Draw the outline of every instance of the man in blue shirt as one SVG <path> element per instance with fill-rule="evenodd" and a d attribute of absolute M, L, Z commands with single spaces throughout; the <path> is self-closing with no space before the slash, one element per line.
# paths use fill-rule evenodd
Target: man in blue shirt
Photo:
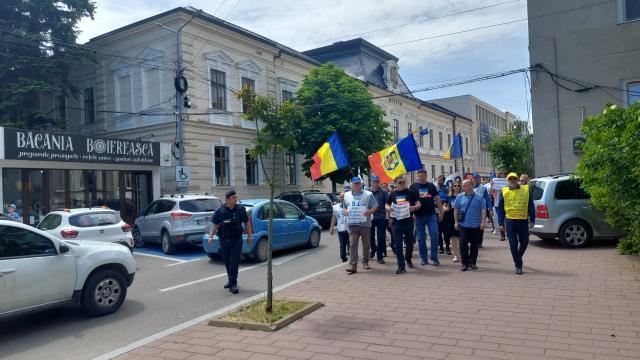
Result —
<path fill-rule="evenodd" d="M 10 219 L 14 221 L 20 222 L 21 221 L 21 217 L 16 211 L 16 205 L 14 204 L 9 204 L 7 208 L 8 214 L 7 214 Z"/>
<path fill-rule="evenodd" d="M 462 186 L 464 193 L 457 197 L 454 204 L 454 213 L 455 229 L 459 230 L 460 234 L 460 251 L 462 260 L 461 271 L 467 271 L 469 267 L 475 271 L 477 267 L 478 246 L 481 240 L 482 234 L 486 224 L 486 201 L 479 195 L 474 192 L 473 188 L 472 181 L 467 179 L 462 182 Z"/>
<path fill-rule="evenodd" d="M 487 216 L 492 217 L 493 215 L 493 202 L 491 197 L 488 192 L 487 188 L 481 184 L 481 179 L 479 173 L 473 173 L 473 191 L 480 196 L 485 200 Z M 484 235 L 484 228 L 482 228 L 480 240 L 478 247 L 482 248 L 483 239 Z"/>

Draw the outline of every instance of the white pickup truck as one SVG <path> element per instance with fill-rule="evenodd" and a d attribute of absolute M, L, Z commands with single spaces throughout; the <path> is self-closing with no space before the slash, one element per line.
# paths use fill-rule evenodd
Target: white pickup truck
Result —
<path fill-rule="evenodd" d="M 29 313 L 70 304 L 81 304 L 86 312 L 93 316 L 101 316 L 115 312 L 124 302 L 128 288 L 133 281 L 136 269 L 135 260 L 127 247 L 117 244 L 85 240 L 76 242 L 59 240 L 45 232 L 17 222 L 0 220 L 0 318 Z"/>

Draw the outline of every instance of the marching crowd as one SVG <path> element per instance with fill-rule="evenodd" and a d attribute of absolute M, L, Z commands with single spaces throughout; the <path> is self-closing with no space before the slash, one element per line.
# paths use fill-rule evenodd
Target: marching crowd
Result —
<path fill-rule="evenodd" d="M 376 258 L 379 264 L 385 264 L 387 246 L 385 233 L 390 232 L 391 247 L 397 259 L 397 274 L 402 274 L 414 266 L 412 261 L 414 244 L 417 239 L 421 267 L 430 264 L 440 266 L 439 254 L 453 255 L 452 262 L 461 262 L 461 271 L 477 270 L 478 249 L 482 247 L 484 232 L 488 219 L 494 228 L 494 235 L 499 231 L 501 241 L 508 239 L 516 274 L 523 274 L 523 257 L 529 242 L 529 231 L 535 221 L 535 211 L 532 199 L 529 195 L 528 178 L 524 173 L 521 177 L 514 173 L 506 175 L 507 185 L 501 188 L 487 187 L 482 183 L 479 174 L 474 173 L 472 179 L 463 180 L 458 176 L 448 187 L 443 176 L 438 177 L 436 184 L 427 181 L 427 170 L 417 171 L 417 182 L 409 184 L 404 176 L 397 176 L 391 184 L 381 184 L 379 176 L 371 176 L 371 190 L 364 190 L 361 177 L 353 177 L 350 190 L 339 194 L 340 201 L 335 204 L 330 230 L 331 234 L 337 231 L 339 240 L 340 256 L 343 262 L 349 261 L 348 274 L 357 274 L 359 261 L 358 248 L 362 243 L 362 264 L 365 271 L 370 269 L 369 260 Z M 497 177 L 505 179 L 505 173 L 501 172 Z M 430 240 L 430 246 L 426 242 L 427 230 Z"/>

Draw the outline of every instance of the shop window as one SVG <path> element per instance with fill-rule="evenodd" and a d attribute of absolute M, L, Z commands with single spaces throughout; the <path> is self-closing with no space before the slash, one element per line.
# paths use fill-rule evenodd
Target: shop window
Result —
<path fill-rule="evenodd" d="M 120 210 L 121 207 L 120 202 L 121 197 L 120 192 L 119 171 L 105 171 L 104 196 L 104 204 L 110 208 L 116 210 Z"/>
<path fill-rule="evenodd" d="M 31 225 L 37 225 L 47 212 L 44 205 L 44 197 L 45 195 L 43 170 L 28 170 L 29 192 L 29 212 L 28 223 Z"/>
<path fill-rule="evenodd" d="M 16 205 L 16 212 L 22 216 L 24 211 L 22 200 L 22 169 L 10 169 L 4 168 L 2 171 L 2 185 L 3 197 L 2 212 L 7 213 L 9 209 L 7 209 L 10 204 Z"/>
<path fill-rule="evenodd" d="M 92 206 L 106 206 L 104 195 L 103 176 L 103 171 L 97 170 L 90 170 L 86 172 L 87 182 L 87 188 L 89 195 L 89 201 Z"/>
<path fill-rule="evenodd" d="M 70 170 L 69 173 L 70 204 L 70 208 L 77 208 L 86 207 L 85 198 L 85 188 L 83 170 Z"/>
<path fill-rule="evenodd" d="M 65 170 L 48 170 L 49 186 L 49 210 L 52 211 L 64 209 L 66 206 L 66 183 Z"/>

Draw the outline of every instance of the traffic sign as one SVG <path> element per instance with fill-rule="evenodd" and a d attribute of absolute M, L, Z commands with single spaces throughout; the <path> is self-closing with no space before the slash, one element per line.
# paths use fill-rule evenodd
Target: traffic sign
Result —
<path fill-rule="evenodd" d="M 176 178 L 177 186 L 180 187 L 184 187 L 188 186 L 191 180 L 191 167 L 189 166 L 176 166 Z"/>

